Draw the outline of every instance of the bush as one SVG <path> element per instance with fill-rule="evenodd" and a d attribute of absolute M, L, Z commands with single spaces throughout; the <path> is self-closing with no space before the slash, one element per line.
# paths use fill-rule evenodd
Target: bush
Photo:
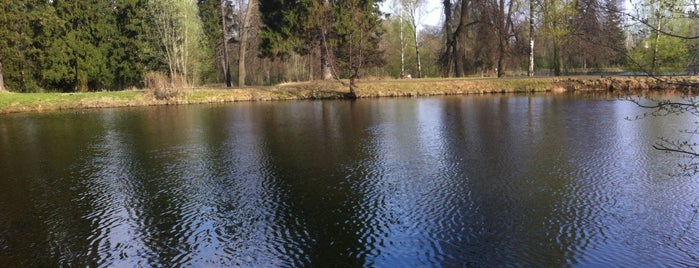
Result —
<path fill-rule="evenodd" d="M 145 76 L 145 80 L 146 92 L 156 99 L 161 100 L 166 100 L 173 99 L 182 95 L 185 93 L 186 83 L 183 82 L 182 79 L 171 79 L 166 75 L 162 73 L 158 72 L 148 72 Z"/>

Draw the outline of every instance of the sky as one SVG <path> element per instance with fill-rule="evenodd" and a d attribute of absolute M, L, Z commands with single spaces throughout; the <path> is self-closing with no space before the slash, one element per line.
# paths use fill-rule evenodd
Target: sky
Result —
<path fill-rule="evenodd" d="M 434 26 L 441 25 L 443 18 L 443 12 L 442 1 L 438 0 L 426 0 L 426 4 L 424 8 L 426 14 L 424 15 L 422 20 L 422 24 Z"/>
<path fill-rule="evenodd" d="M 425 4 L 422 9 L 424 13 L 418 22 L 421 26 L 425 26 L 429 25 L 432 26 L 436 26 L 441 24 L 443 19 L 442 8 L 442 0 L 424 0 Z M 394 13 L 391 11 L 394 0 L 384 0 L 381 7 L 382 11 L 389 13 Z"/>

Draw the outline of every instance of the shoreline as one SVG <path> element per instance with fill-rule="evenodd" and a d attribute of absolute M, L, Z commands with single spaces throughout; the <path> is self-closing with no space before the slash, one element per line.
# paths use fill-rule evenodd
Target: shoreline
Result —
<path fill-rule="evenodd" d="M 348 86 L 343 85 L 336 81 L 311 81 L 309 82 L 285 83 L 273 86 L 259 87 L 227 88 L 220 85 L 208 85 L 187 90 L 181 95 L 171 99 L 159 100 L 146 90 L 132 90 L 105 92 L 75 93 L 18 93 L 0 92 L 0 114 L 85 109 L 169 105 L 197 104 L 260 101 L 339 99 L 350 99 Z M 611 92 L 623 94 L 647 94 L 653 92 L 663 92 L 696 93 L 699 89 L 695 87 L 687 87 L 672 83 L 663 83 L 655 79 L 643 77 L 571 76 L 569 77 L 538 77 L 534 78 L 522 77 L 494 78 L 438 78 L 395 80 L 362 80 L 358 82 L 356 98 L 433 96 L 446 95 L 470 95 L 520 93 L 539 93 L 548 92 L 553 93 L 576 92 Z M 687 77 L 673 78 L 673 81 L 699 83 L 699 77 Z"/>

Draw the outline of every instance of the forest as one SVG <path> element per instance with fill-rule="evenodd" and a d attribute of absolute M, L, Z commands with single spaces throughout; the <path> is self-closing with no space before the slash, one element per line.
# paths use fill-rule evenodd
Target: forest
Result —
<path fill-rule="evenodd" d="M 699 31 L 698 4 L 696 0 L 633 0 L 626 2 L 615 0 L 444 0 L 440 2 L 442 22 L 439 26 L 425 26 L 422 22 L 428 11 L 426 0 L 269 0 L 18 0 L 0 2 L 0 90 L 16 92 L 78 92 L 133 89 L 147 87 L 148 76 L 165 76 L 170 83 L 185 87 L 209 84 L 224 84 L 229 87 L 276 84 L 295 81 L 326 80 L 385 79 L 435 77 L 561 75 L 599 73 L 694 74 L 699 71 Z"/>

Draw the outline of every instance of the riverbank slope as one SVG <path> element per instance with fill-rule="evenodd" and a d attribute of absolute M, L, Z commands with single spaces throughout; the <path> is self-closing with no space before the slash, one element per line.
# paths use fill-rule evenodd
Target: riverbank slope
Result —
<path fill-rule="evenodd" d="M 155 98 L 153 93 L 148 90 L 133 90 L 110 92 L 73 93 L 0 93 L 0 113 L 33 112 L 73 109 L 189 104 L 216 103 L 246 101 L 296 100 L 311 99 L 348 99 L 348 87 L 335 81 L 313 81 L 311 82 L 287 83 L 265 87 L 226 88 L 220 85 L 210 85 L 182 91 L 182 94 L 166 99 Z M 668 84 L 649 78 L 624 77 L 577 76 L 571 77 L 521 78 L 449 78 L 394 80 L 369 80 L 359 81 L 356 94 L 358 98 L 416 96 L 456 95 L 502 93 L 565 92 L 598 91 L 607 91 L 633 94 L 651 91 L 696 91 L 696 89 L 678 84 Z M 674 81 L 699 83 L 697 77 L 676 78 Z"/>

